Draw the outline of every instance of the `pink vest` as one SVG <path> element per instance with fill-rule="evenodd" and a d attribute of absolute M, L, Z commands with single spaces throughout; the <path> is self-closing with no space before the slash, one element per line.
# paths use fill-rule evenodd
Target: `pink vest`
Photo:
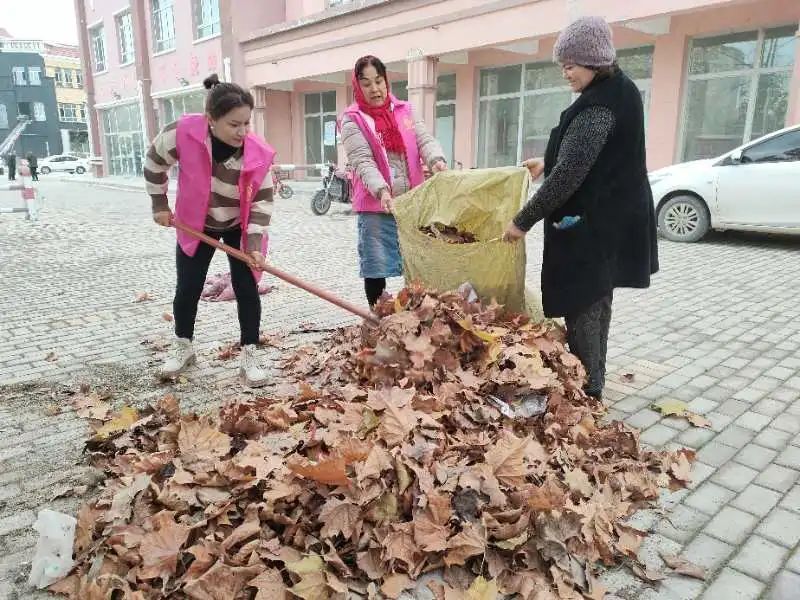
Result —
<path fill-rule="evenodd" d="M 177 128 L 177 152 L 180 166 L 175 214 L 177 220 L 199 231 L 204 231 L 211 191 L 212 163 L 208 140 L 208 122 L 204 114 L 186 114 L 180 118 Z M 253 133 L 248 133 L 244 142 L 242 166 L 238 182 L 242 236 L 240 245 L 242 250 L 247 250 L 247 229 L 252 198 L 256 195 L 265 177 L 269 175 L 275 152 L 272 148 Z M 198 240 L 179 230 L 177 236 L 180 247 L 188 256 L 194 256 L 199 244 Z M 262 245 L 262 252 L 266 255 L 267 239 L 265 235 Z M 253 271 L 256 281 L 260 280 L 261 271 Z"/>
<path fill-rule="evenodd" d="M 415 125 L 410 104 L 393 98 L 392 107 L 394 116 L 405 145 L 409 180 L 413 188 L 420 185 L 424 180 L 416 134 Z M 393 184 L 387 153 L 376 131 L 374 121 L 371 117 L 360 110 L 357 104 L 353 104 L 343 113 L 357 124 L 370 146 L 374 159 L 381 174 L 391 190 Z M 357 173 L 353 175 L 353 210 L 357 212 L 384 212 L 380 200 L 371 194 Z"/>

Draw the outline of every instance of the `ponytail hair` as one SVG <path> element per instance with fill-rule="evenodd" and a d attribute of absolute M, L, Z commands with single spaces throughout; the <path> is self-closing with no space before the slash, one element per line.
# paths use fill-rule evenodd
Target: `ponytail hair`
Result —
<path fill-rule="evenodd" d="M 215 73 L 208 76 L 203 82 L 204 87 L 208 91 L 205 108 L 207 114 L 214 120 L 219 119 L 232 110 L 243 106 L 247 106 L 252 110 L 254 107 L 254 100 L 252 94 L 237 84 L 220 81 L 218 75 Z"/>

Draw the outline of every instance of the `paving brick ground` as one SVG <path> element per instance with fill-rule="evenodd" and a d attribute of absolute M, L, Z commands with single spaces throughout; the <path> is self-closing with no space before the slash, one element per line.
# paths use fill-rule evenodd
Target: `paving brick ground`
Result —
<path fill-rule="evenodd" d="M 671 512 L 641 511 L 632 522 L 653 532 L 643 546 L 640 557 L 653 567 L 662 567 L 660 552 L 678 553 L 712 570 L 708 583 L 672 576 L 655 588 L 648 587 L 621 569 L 603 575 L 615 597 L 640 600 L 743 599 L 797 600 L 800 596 L 800 306 L 797 300 L 800 240 L 740 234 L 715 234 L 699 245 L 661 244 L 662 270 L 649 291 L 618 290 L 609 351 L 611 369 L 607 391 L 612 415 L 642 429 L 642 441 L 656 447 L 688 446 L 699 450 L 692 489 L 662 496 Z M 216 349 L 239 336 L 233 303 L 201 304 L 197 332 L 200 363 L 177 385 L 164 387 L 152 377 L 159 354 L 152 347 L 170 339 L 170 324 L 161 317 L 172 310 L 174 234 L 150 224 L 147 199 L 139 192 L 51 180 L 41 185 L 48 201 L 39 222 L 30 224 L 17 215 L 0 216 L 0 526 L 0 598 L 39 598 L 24 584 L 36 539 L 29 527 L 42 506 L 73 513 L 81 498 L 51 499 L 60 491 L 77 483 L 96 484 L 97 478 L 80 455 L 87 426 L 70 411 L 65 392 L 81 382 L 109 387 L 118 403 L 144 403 L 172 389 L 185 407 L 202 410 L 219 404 L 225 397 L 246 393 L 236 380 L 235 363 L 216 360 Z M 354 219 L 339 207 L 321 219 L 310 214 L 307 194 L 280 203 L 272 233 L 273 261 L 354 301 L 363 301 L 356 265 Z M 320 336 L 303 328 L 324 329 L 352 322 L 346 314 L 280 283 L 278 289 L 264 298 L 263 331 L 275 334 L 278 347 L 265 350 L 265 361 L 272 365 L 287 349 Z M 678 418 L 663 418 L 649 408 L 654 399 L 682 399 L 713 422 L 710 430 L 692 428 Z M 541 230 L 529 236 L 529 282 L 536 287 L 541 249 Z M 133 303 L 136 292 L 150 291 L 153 302 Z M 223 257 L 216 257 L 210 272 L 226 270 Z M 17 201 L 3 193 L 0 206 Z"/>

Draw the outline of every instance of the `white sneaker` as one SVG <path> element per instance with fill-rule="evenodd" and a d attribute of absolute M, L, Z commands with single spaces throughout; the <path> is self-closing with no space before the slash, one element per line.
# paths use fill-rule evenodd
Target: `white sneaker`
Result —
<path fill-rule="evenodd" d="M 159 376 L 163 379 L 169 379 L 175 377 L 196 361 L 196 356 L 190 339 L 184 338 L 176 338 L 172 344 L 168 355 L 164 363 L 159 371 Z"/>
<path fill-rule="evenodd" d="M 253 387 L 260 387 L 265 385 L 268 381 L 268 376 L 266 371 L 260 364 L 257 357 L 257 347 L 253 344 L 248 345 L 244 345 L 241 350 L 240 361 L 240 375 L 246 385 Z"/>

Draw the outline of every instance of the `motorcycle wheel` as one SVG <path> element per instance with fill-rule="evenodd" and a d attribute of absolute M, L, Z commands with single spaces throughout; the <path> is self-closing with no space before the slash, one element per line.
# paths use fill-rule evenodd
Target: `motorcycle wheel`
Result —
<path fill-rule="evenodd" d="M 290 186 L 283 184 L 280 189 L 279 194 L 280 198 L 285 199 L 289 199 L 293 196 L 294 192 Z"/>
<path fill-rule="evenodd" d="M 314 214 L 318 216 L 326 214 L 330 208 L 331 204 L 331 199 L 330 194 L 326 194 L 326 190 L 322 189 L 316 192 L 313 197 L 311 203 L 311 209 Z"/>

